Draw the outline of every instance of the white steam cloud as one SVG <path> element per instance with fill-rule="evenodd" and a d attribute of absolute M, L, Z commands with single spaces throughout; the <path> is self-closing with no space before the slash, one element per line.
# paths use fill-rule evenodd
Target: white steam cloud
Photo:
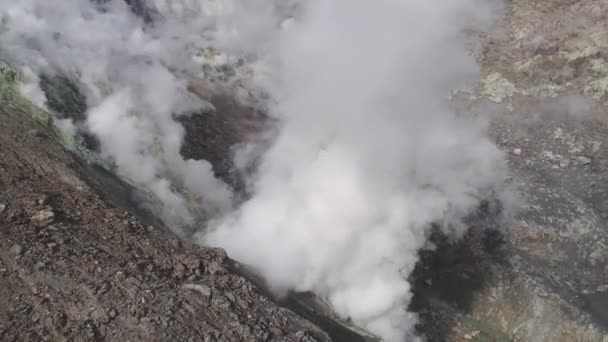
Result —
<path fill-rule="evenodd" d="M 205 161 L 183 160 L 179 153 L 185 130 L 172 116 L 200 106 L 187 92 L 189 80 L 201 75 L 200 66 L 191 59 L 201 49 L 212 46 L 229 47 L 235 44 L 226 32 L 229 25 L 222 22 L 239 19 L 234 14 L 223 16 L 223 12 L 232 13 L 224 7 L 201 1 L 156 1 L 146 4 L 152 8 L 157 7 L 166 14 L 153 25 L 147 25 L 131 11 L 126 2 L 121 0 L 62 0 L 58 1 L 32 0 L 15 1 L 0 0 L 0 56 L 24 71 L 25 76 L 42 72 L 58 73 L 78 82 L 87 98 L 88 106 L 86 129 L 100 139 L 102 155 L 114 161 L 120 173 L 135 182 L 144 185 L 164 201 L 163 219 L 175 225 L 189 225 L 194 223 L 186 202 L 175 188 L 185 187 L 210 214 L 226 211 L 232 206 L 232 190 L 214 177 L 211 165 Z M 28 85 L 26 95 L 41 94 Z M 40 98 L 32 98 L 33 102 L 40 103 Z M 34 83 L 38 77 L 29 77 Z"/>
<path fill-rule="evenodd" d="M 279 135 L 264 156 L 253 185 L 254 196 L 234 213 L 220 221 L 204 241 L 227 248 L 230 255 L 256 267 L 276 290 L 311 291 L 329 299 L 336 310 L 389 341 L 413 340 L 415 316 L 405 311 L 411 296 L 407 276 L 413 271 L 420 249 L 425 245 L 431 222 L 447 222 L 446 226 L 462 235 L 464 228 L 459 223 L 503 177 L 502 156 L 478 126 L 457 117 L 444 99 L 451 88 L 475 79 L 477 68 L 474 60 L 465 50 L 462 31 L 472 19 L 484 19 L 473 2 L 465 1 L 311 0 L 303 3 L 304 13 L 281 35 L 276 52 L 281 63 L 276 96 L 278 103 L 272 112 L 283 121 Z"/>
<path fill-rule="evenodd" d="M 338 312 L 389 341 L 415 340 L 416 315 L 406 311 L 412 292 L 406 279 L 413 270 L 433 223 L 440 223 L 447 233 L 462 235 L 466 229 L 462 221 L 489 193 L 501 186 L 504 178 L 503 155 L 484 134 L 484 127 L 470 118 L 458 117 L 446 99 L 450 89 L 477 79 L 477 65 L 465 48 L 464 30 L 488 22 L 494 9 L 487 2 L 472 0 L 309 0 L 282 2 L 255 0 L 218 0 L 142 1 L 157 14 L 151 26 L 133 15 L 123 1 L 47 0 L 0 0 L 0 56 L 39 72 L 53 70 L 80 80 L 88 99 L 87 128 L 100 139 L 103 154 L 116 162 L 121 173 L 153 190 L 165 203 L 167 215 L 178 221 L 190 217 L 183 197 L 173 188 L 176 182 L 200 197 L 201 205 L 216 215 L 198 239 L 203 243 L 224 247 L 232 257 L 254 267 L 279 294 L 289 290 L 313 292 L 329 300 Z M 279 120 L 279 132 L 262 156 L 251 183 L 252 198 L 233 209 L 230 189 L 214 177 L 209 162 L 184 160 L 179 154 L 184 132 L 172 115 L 194 106 L 186 91 L 188 81 L 199 76 L 199 67 L 191 58 L 198 48 L 213 47 L 239 56 L 256 56 L 256 76 L 248 85 L 268 92 L 274 101 L 267 103 L 271 115 Z"/>

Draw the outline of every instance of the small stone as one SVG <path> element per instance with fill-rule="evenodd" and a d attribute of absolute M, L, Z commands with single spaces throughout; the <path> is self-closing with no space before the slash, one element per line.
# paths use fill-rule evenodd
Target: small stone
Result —
<path fill-rule="evenodd" d="M 118 315 L 116 310 L 114 309 L 110 309 L 108 313 L 108 316 L 112 319 L 114 319 Z"/>
<path fill-rule="evenodd" d="M 201 268 L 201 260 L 195 256 L 189 256 L 184 262 L 184 263 L 189 270 L 194 272 L 195 271 Z"/>
<path fill-rule="evenodd" d="M 471 332 L 464 335 L 463 338 L 466 340 L 471 340 L 476 337 L 480 334 L 480 331 L 476 330 L 476 331 Z"/>
<path fill-rule="evenodd" d="M 270 330 L 272 334 L 275 338 L 281 338 L 286 334 L 281 329 L 276 326 L 272 325 L 270 328 Z"/>
<path fill-rule="evenodd" d="M 186 266 L 180 263 L 179 263 L 175 265 L 173 271 L 173 277 L 178 278 L 183 277 L 186 270 Z"/>
<path fill-rule="evenodd" d="M 32 130 L 28 130 L 27 133 L 28 134 L 35 137 L 45 137 L 46 135 L 42 132 L 38 130 L 34 129 L 30 129 Z"/>
<path fill-rule="evenodd" d="M 246 339 L 252 336 L 252 331 L 251 327 L 245 324 L 240 324 L 237 329 L 238 329 L 238 335 L 242 338 Z"/>
<path fill-rule="evenodd" d="M 109 287 L 108 282 L 103 281 L 103 282 L 97 284 L 95 287 L 94 293 L 98 295 L 102 295 L 108 292 L 109 291 Z"/>
<path fill-rule="evenodd" d="M 588 256 L 589 263 L 593 266 L 605 264 L 605 259 L 604 255 L 600 249 L 595 249 L 597 250 L 592 251 Z"/>
<path fill-rule="evenodd" d="M 198 284 L 186 284 L 182 287 L 185 289 L 196 291 L 202 294 L 205 299 L 208 300 L 210 299 L 212 292 L 210 287 L 206 285 Z"/>
<path fill-rule="evenodd" d="M 16 244 L 12 246 L 10 250 L 14 255 L 21 255 L 23 252 L 23 247 L 21 245 L 17 244 Z"/>
<path fill-rule="evenodd" d="M 46 205 L 48 198 L 46 195 L 41 195 L 38 200 L 38 204 L 41 205 Z"/>
<path fill-rule="evenodd" d="M 249 308 L 249 303 L 245 300 L 241 298 L 238 298 L 237 301 L 238 306 L 244 310 L 250 309 Z"/>
<path fill-rule="evenodd" d="M 301 342 L 318 342 L 318 340 L 312 337 L 311 336 L 310 334 L 305 331 L 299 331 L 295 334 L 296 340 L 296 341 Z"/>
<path fill-rule="evenodd" d="M 518 156 L 521 155 L 522 151 L 520 148 L 517 148 L 513 150 L 513 154 Z"/>
<path fill-rule="evenodd" d="M 49 242 L 51 243 L 47 243 L 47 247 L 51 249 L 54 249 L 59 245 L 55 242 Z"/>
<path fill-rule="evenodd" d="M 214 261 L 210 263 L 207 268 L 208 273 L 214 276 L 217 274 L 223 274 L 227 273 L 226 269 L 218 262 Z"/>
<path fill-rule="evenodd" d="M 212 248 L 211 250 L 217 259 L 218 261 L 222 262 L 227 259 L 227 254 L 224 248 Z"/>
<path fill-rule="evenodd" d="M 577 160 L 580 165 L 586 165 L 591 164 L 591 160 L 589 158 L 582 156 L 578 157 L 577 156 Z"/>
<path fill-rule="evenodd" d="M 56 312 L 53 316 L 52 320 L 55 326 L 59 327 L 63 327 L 66 325 L 67 321 L 67 316 L 62 312 Z"/>
<path fill-rule="evenodd" d="M 7 206 L 4 204 L 0 203 L 0 214 L 1 214 L 5 211 Z"/>
<path fill-rule="evenodd" d="M 568 159 L 563 159 L 559 161 L 559 166 L 562 168 L 567 168 L 570 164 L 570 160 Z"/>
<path fill-rule="evenodd" d="M 236 298 L 235 295 L 230 292 L 226 292 L 228 293 L 225 293 L 225 297 L 231 302 L 236 302 Z"/>
<path fill-rule="evenodd" d="M 97 320 L 100 323 L 105 325 L 110 323 L 111 319 L 107 314 L 102 312 L 102 313 L 98 315 Z"/>
<path fill-rule="evenodd" d="M 215 295 L 213 296 L 212 305 L 213 307 L 218 310 L 228 310 L 232 307 L 231 306 L 230 302 L 220 295 Z M 237 317 L 233 317 L 233 319 L 238 320 L 238 315 Z"/>
<path fill-rule="evenodd" d="M 35 226 L 40 227 L 45 227 L 52 223 L 54 221 L 55 217 L 55 216 L 54 212 L 50 209 L 46 209 L 39 212 L 35 215 L 31 217 L 31 221 Z"/>
<path fill-rule="evenodd" d="M 140 323 L 146 325 L 147 325 L 151 324 L 153 320 L 152 319 L 151 317 L 143 317 L 141 318 L 140 319 Z"/>
<path fill-rule="evenodd" d="M 169 326 L 169 318 L 164 316 L 159 317 L 160 325 L 164 328 L 168 328 Z"/>

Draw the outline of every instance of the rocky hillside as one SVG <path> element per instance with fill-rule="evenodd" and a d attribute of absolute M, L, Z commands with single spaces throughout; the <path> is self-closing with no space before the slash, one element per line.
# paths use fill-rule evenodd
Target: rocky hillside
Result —
<path fill-rule="evenodd" d="M 153 222 L 142 222 L 125 210 L 133 207 L 128 202 L 130 187 L 100 169 L 95 169 L 65 150 L 52 129 L 35 120 L 16 103 L 4 101 L 0 104 L 0 340 L 55 341 L 82 340 L 133 341 L 329 341 L 329 336 L 314 325 L 290 311 L 276 305 L 248 280 L 238 274 L 238 267 L 229 261 L 223 251 L 202 248 L 183 242 Z"/>

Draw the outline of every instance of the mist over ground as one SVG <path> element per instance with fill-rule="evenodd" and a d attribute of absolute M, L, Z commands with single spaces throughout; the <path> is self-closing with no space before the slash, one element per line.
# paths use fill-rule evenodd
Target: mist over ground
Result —
<path fill-rule="evenodd" d="M 205 1 L 143 1 L 153 21 L 137 16 L 124 1 L 61 0 L 52 3 L 42 0 L 0 1 L 0 54 L 28 77 L 23 93 L 42 106 L 44 95 L 37 86 L 40 73 L 62 74 L 77 82 L 87 99 L 86 121 L 78 129 L 98 137 L 102 156 L 115 163 L 120 174 L 153 191 L 164 203 L 163 219 L 178 231 L 181 225 L 194 223 L 181 188 L 188 191 L 211 218 L 195 238 L 201 243 L 225 248 L 232 257 L 256 269 L 278 295 L 291 290 L 313 292 L 329 301 L 337 312 L 388 341 L 415 340 L 416 314 L 406 311 L 411 295 L 408 278 L 418 259 L 418 251 L 426 245 L 431 223 L 438 223 L 446 233 L 461 237 L 467 229 L 461 220 L 478 206 L 480 200 L 501 189 L 505 175 L 504 156 L 485 134 L 485 126 L 474 118 L 457 116 L 447 99 L 450 89 L 477 81 L 478 66 L 465 47 L 464 30 L 490 24 L 497 5 L 481 1 L 319 0 L 297 1 L 280 4 L 263 0 Z M 245 87 L 262 90 L 271 96 L 264 105 L 271 117 L 278 119 L 278 133 L 262 156 L 246 154 L 260 149 L 246 148 L 238 156 L 245 159 L 259 158 L 259 165 L 248 181 L 252 195 L 246 202 L 235 205 L 231 188 L 215 177 L 210 162 L 185 160 L 179 154 L 185 131 L 174 117 L 199 105 L 188 93 L 189 80 L 206 77 L 196 56 L 202 48 L 212 48 L 225 52 L 225 59 L 244 57 L 253 71 L 253 77 L 242 82 Z"/>

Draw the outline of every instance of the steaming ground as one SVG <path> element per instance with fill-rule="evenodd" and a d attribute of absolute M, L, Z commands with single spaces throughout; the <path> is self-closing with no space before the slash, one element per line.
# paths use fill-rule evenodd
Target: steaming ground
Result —
<path fill-rule="evenodd" d="M 120 173 L 153 191 L 164 202 L 163 218 L 175 227 L 193 222 L 185 197 L 177 189 L 187 189 L 213 218 L 197 238 L 202 243 L 224 247 L 231 256 L 257 269 L 278 294 L 290 290 L 311 291 L 328 299 L 339 313 L 389 341 L 414 340 L 415 314 L 406 311 L 411 295 L 407 279 L 418 259 L 418 251 L 425 246 L 431 223 L 440 222 L 445 232 L 461 236 L 466 228 L 460 221 L 489 193 L 501 187 L 504 176 L 503 156 L 485 135 L 482 124 L 456 115 L 445 98 L 451 88 L 476 80 L 477 66 L 465 49 L 461 32 L 472 23 L 486 23 L 493 9 L 474 1 L 312 0 L 291 3 L 298 13 L 289 13 L 291 6 L 279 8 L 268 1 L 144 1 L 155 19 L 152 25 L 134 14 L 123 1 L 45 0 L 0 1 L 0 54 L 31 77 L 25 93 L 38 103 L 44 103 L 35 80 L 38 73 L 59 73 L 76 80 L 87 97 L 87 121 L 78 129 L 90 132 L 100 140 L 102 155 L 115 163 Z M 174 115 L 196 107 L 186 90 L 189 79 L 205 76 L 191 55 L 210 46 L 252 60 L 255 77 L 244 85 L 270 93 L 272 100 L 265 104 L 270 115 L 280 120 L 279 132 L 262 156 L 247 155 L 246 148 L 239 156 L 247 161 L 261 157 L 258 169 L 249 181 L 252 197 L 235 208 L 230 187 L 214 177 L 210 163 L 183 159 L 179 154 L 185 130 L 174 120 Z"/>

